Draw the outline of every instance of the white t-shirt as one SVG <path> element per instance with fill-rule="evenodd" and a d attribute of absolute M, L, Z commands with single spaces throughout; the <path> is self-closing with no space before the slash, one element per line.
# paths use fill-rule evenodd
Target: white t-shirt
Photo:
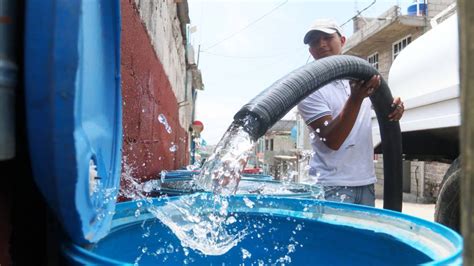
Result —
<path fill-rule="evenodd" d="M 310 130 L 314 135 L 311 142 L 314 154 L 310 162 L 310 175 L 316 176 L 316 183 L 331 186 L 361 186 L 375 183 L 376 180 L 373 163 L 373 150 L 371 124 L 371 104 L 370 99 L 365 98 L 362 104 L 356 121 L 349 135 L 337 151 L 330 149 L 314 131 L 310 126 Z M 348 80 L 338 80 L 330 83 L 311 94 L 297 105 L 300 113 L 307 125 L 324 116 L 330 115 L 334 118 L 341 112 L 350 94 L 350 86 Z"/>

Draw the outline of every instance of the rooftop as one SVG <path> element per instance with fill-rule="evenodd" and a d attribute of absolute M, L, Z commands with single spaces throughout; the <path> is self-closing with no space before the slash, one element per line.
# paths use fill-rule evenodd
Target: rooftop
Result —
<path fill-rule="evenodd" d="M 358 17 L 367 23 L 363 27 L 353 33 L 348 39 L 344 47 L 343 52 L 344 54 L 365 55 L 374 50 L 380 43 L 384 43 L 402 33 L 414 27 L 423 27 L 427 25 L 426 17 L 420 16 L 401 15 L 400 10 L 398 6 L 394 6 L 376 18 L 368 18 Z"/>

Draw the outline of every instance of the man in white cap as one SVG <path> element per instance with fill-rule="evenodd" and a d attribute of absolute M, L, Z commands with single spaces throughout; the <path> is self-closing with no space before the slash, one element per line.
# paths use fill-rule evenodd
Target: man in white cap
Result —
<path fill-rule="evenodd" d="M 374 206 L 375 202 L 374 184 L 376 180 L 373 163 L 373 150 L 371 126 L 371 103 L 369 97 L 380 85 L 381 80 L 379 75 L 376 75 L 366 82 L 362 81 L 336 80 L 319 89 L 298 104 L 298 109 L 302 117 L 313 133 L 311 142 L 314 154 L 310 162 L 310 176 L 315 177 L 315 183 L 323 186 L 324 194 L 326 200 L 336 201 Z M 342 30 L 333 19 L 317 19 L 304 36 L 304 43 L 309 45 L 309 51 L 315 60 L 333 55 L 340 55 L 346 40 Z M 390 120 L 397 121 L 402 117 L 404 110 L 402 101 L 397 96 L 392 105 L 397 108 L 388 116 Z"/>

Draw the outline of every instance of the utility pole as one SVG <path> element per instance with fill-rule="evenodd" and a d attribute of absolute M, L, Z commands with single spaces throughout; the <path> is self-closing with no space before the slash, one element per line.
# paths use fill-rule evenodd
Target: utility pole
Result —
<path fill-rule="evenodd" d="M 474 108 L 471 107 L 474 102 L 474 29 L 473 25 L 474 17 L 474 2 L 471 0 L 458 0 L 457 6 L 459 22 L 460 48 L 460 73 L 461 95 L 461 128 L 460 137 L 462 165 L 461 196 L 461 229 L 464 240 L 464 244 L 463 265 L 474 265 L 474 183 L 473 179 L 474 173 Z"/>

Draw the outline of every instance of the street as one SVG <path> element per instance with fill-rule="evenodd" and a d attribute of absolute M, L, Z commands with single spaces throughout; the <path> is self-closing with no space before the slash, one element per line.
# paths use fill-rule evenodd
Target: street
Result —
<path fill-rule="evenodd" d="M 434 221 L 434 216 L 435 204 L 425 204 L 419 203 L 403 202 L 402 211 L 402 213 L 421 218 L 430 221 Z M 377 208 L 383 208 L 383 200 L 379 199 L 376 199 L 375 206 Z"/>

